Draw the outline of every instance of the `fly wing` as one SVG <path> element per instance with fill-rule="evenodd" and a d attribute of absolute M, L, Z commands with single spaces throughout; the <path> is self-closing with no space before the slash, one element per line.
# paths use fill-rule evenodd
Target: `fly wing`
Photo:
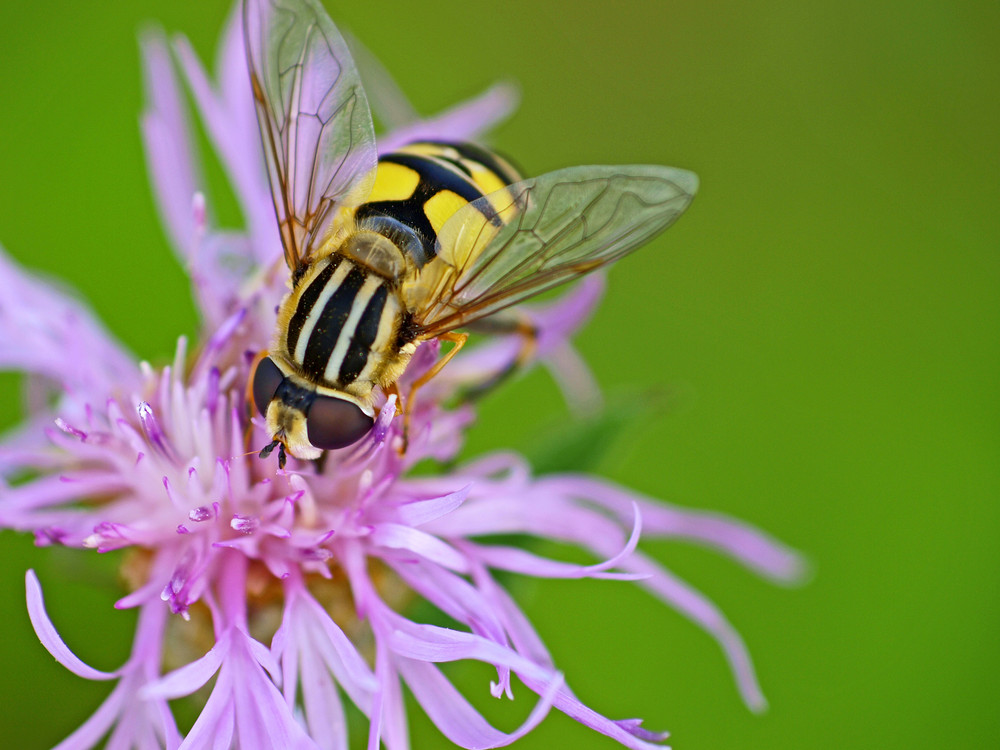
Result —
<path fill-rule="evenodd" d="M 343 38 L 317 0 L 244 0 L 243 13 L 244 30 L 251 84 L 276 213 L 288 266 L 295 271 L 321 243 L 337 207 L 359 205 L 369 193 L 374 180 L 377 156 L 371 115 L 359 75 Z"/>
<path fill-rule="evenodd" d="M 568 168 L 519 182 L 465 205 L 443 224 L 437 239 L 437 255 L 402 291 L 422 338 L 431 338 L 496 312 L 623 257 L 672 224 L 689 205 L 699 184 L 696 174 L 667 166 L 587 166 Z"/>

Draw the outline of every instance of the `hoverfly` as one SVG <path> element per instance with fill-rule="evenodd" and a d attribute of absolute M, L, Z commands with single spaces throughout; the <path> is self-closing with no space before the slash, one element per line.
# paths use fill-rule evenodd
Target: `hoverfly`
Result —
<path fill-rule="evenodd" d="M 259 356 L 248 389 L 272 439 L 260 456 L 279 448 L 279 465 L 284 465 L 285 451 L 300 459 L 317 459 L 323 451 L 351 445 L 368 433 L 374 423 L 374 388 L 392 390 L 420 342 L 441 338 L 455 345 L 415 384 L 407 400 L 455 354 L 468 336 L 456 330 L 621 258 L 670 225 L 690 205 L 698 180 L 692 172 L 660 166 L 580 166 L 524 180 L 503 158 L 469 143 L 417 143 L 378 157 L 370 109 L 346 43 L 317 0 L 244 0 L 243 17 L 251 85 L 291 289 L 280 304 L 272 348 Z"/>

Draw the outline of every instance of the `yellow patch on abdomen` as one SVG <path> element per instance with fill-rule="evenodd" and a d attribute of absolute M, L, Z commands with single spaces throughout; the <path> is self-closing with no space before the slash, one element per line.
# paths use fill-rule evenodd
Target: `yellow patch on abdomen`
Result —
<path fill-rule="evenodd" d="M 414 170 L 406 166 L 390 162 L 379 162 L 375 182 L 371 193 L 365 201 L 369 203 L 389 201 L 403 201 L 411 197 L 416 190 L 420 180 L 420 175 Z"/>
<path fill-rule="evenodd" d="M 435 233 L 439 233 L 445 222 L 454 215 L 457 211 L 469 203 L 463 198 L 450 190 L 441 190 L 424 203 L 424 211 Z"/>

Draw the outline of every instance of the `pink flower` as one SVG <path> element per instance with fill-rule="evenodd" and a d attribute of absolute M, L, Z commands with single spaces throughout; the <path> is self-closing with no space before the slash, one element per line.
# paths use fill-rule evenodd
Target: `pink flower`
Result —
<path fill-rule="evenodd" d="M 404 456 L 395 449 L 401 438 L 390 396 L 369 437 L 316 463 L 291 460 L 285 471 L 247 451 L 266 442 L 259 418 L 249 422 L 244 393 L 251 358 L 268 343 L 285 279 L 274 271 L 280 252 L 250 95 L 238 13 L 231 15 L 213 80 L 182 37 L 170 46 L 156 33 L 143 40 L 149 104 L 141 122 L 162 220 L 192 280 L 206 332 L 191 358 L 181 338 L 172 364 L 162 368 L 134 362 L 81 305 L 0 254 L 0 364 L 30 373 L 41 405 L 18 431 L 0 443 L 0 476 L 29 478 L 0 485 L 0 526 L 34 533 L 37 543 L 100 551 L 128 548 L 123 574 L 134 587 L 116 606 L 141 610 L 131 657 L 111 674 L 93 670 L 72 654 L 45 613 L 40 584 L 32 571 L 27 574 L 28 611 L 40 640 L 59 662 L 85 679 L 118 680 L 107 700 L 60 748 L 92 748 L 108 735 L 108 747 L 348 748 L 345 698 L 369 718 L 369 747 L 408 748 L 402 684 L 448 739 L 464 748 L 508 745 L 535 727 L 552 707 L 631 748 L 651 748 L 667 735 L 644 730 L 637 719 L 610 720 L 576 699 L 529 621 L 496 579 L 497 571 L 552 578 L 600 578 L 635 582 L 706 629 L 721 645 L 746 704 L 757 710 L 765 705 L 742 640 L 714 605 L 636 549 L 640 538 L 679 538 L 710 546 L 777 582 L 796 578 L 802 565 L 793 551 L 744 524 L 720 516 L 673 508 L 591 477 L 575 475 L 536 478 L 516 454 L 497 454 L 430 476 L 411 476 L 409 469 L 422 460 L 452 461 L 474 413 L 468 404 L 447 408 L 455 395 L 504 371 L 518 353 L 517 341 L 502 337 L 458 357 L 422 393 Z M 386 149 L 415 137 L 471 139 L 507 115 L 514 95 L 504 86 L 430 120 L 414 120 L 383 72 L 368 70 L 369 98 L 395 130 L 381 142 Z M 603 282 L 595 276 L 553 302 L 526 310 L 541 332 L 537 356 L 550 366 L 571 399 L 592 398 L 594 389 L 567 340 L 595 306 Z M 438 664 L 465 659 L 485 662 L 497 671 L 488 688 L 495 697 L 513 697 L 512 674 L 538 696 L 533 711 L 518 729 L 506 734 L 491 726 L 444 676 Z M 224 230 L 211 222 L 181 88 L 186 85 L 247 218 L 246 230 Z M 541 557 L 528 549 L 489 541 L 498 534 L 557 540 L 587 549 L 598 562 L 582 566 Z M 201 690 L 216 677 L 192 730 L 182 738 L 167 701 Z M 455 629 L 415 622 L 400 612 L 419 596 L 459 624 Z M 206 654 L 164 674 L 161 664 L 185 658 L 191 629 L 210 634 L 215 644 Z M 436 361 L 437 345 L 421 345 L 401 383 L 404 388 Z"/>

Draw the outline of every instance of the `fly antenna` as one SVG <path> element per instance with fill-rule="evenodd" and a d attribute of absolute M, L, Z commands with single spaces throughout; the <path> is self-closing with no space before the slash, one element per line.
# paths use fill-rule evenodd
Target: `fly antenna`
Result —
<path fill-rule="evenodd" d="M 230 456 L 228 460 L 233 460 L 243 458 L 252 455 L 259 454 L 258 450 L 252 450 L 245 453 L 232 456 Z"/>

